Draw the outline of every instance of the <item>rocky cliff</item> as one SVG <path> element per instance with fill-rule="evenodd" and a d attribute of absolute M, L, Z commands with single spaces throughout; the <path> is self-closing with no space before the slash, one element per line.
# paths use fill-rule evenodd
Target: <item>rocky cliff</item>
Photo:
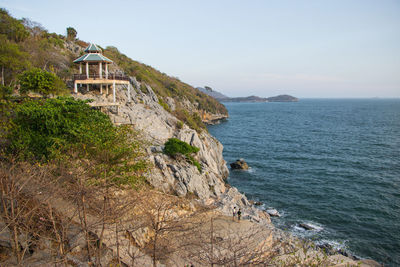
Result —
<path fill-rule="evenodd" d="M 228 170 L 222 155 L 223 146 L 205 130 L 198 119 L 211 122 L 228 115 L 225 107 L 210 97 L 198 92 L 194 88 L 148 66 L 130 59 L 111 46 L 106 52 L 117 64 L 110 67 L 110 72 L 129 74 L 132 87 L 129 94 L 126 86 L 117 86 L 117 104 L 112 106 L 112 95 L 101 94 L 94 87 L 90 91 L 80 88 L 76 98 L 93 100 L 96 107 L 107 113 L 115 124 L 129 124 L 141 132 L 146 143 L 148 159 L 154 166 L 147 175 L 147 180 L 156 190 L 146 188 L 145 192 L 138 192 L 128 187 L 102 188 L 93 186 L 93 181 L 86 183 L 82 181 L 86 171 L 84 159 L 77 159 L 76 168 L 65 169 L 57 164 L 45 166 L 23 162 L 13 168 L 3 161 L 0 170 L 2 181 L 3 212 L 0 217 L 0 237 L 1 263 L 5 260 L 10 263 L 4 266 L 14 266 L 25 260 L 26 266 L 52 266 L 59 263 L 68 266 L 105 266 L 117 264 L 121 266 L 150 266 L 153 260 L 153 266 L 182 266 L 186 264 L 184 255 L 177 255 L 170 264 L 165 257 L 150 259 L 150 254 L 156 252 L 156 230 L 165 242 L 157 252 L 170 254 L 171 241 L 177 238 L 177 229 L 182 230 L 180 238 L 185 242 L 187 233 L 194 236 L 196 242 L 191 244 L 194 251 L 203 246 L 205 254 L 209 252 L 207 244 L 218 242 L 219 256 L 225 261 L 225 255 L 234 252 L 234 259 L 230 263 L 237 262 L 237 248 L 247 250 L 252 257 L 259 244 L 274 245 L 269 251 L 277 251 L 280 255 L 287 254 L 285 245 L 291 245 L 290 236 L 274 228 L 267 213 L 253 207 L 245 196 L 227 184 Z M 71 61 L 82 52 L 82 41 L 68 41 L 65 37 L 51 34 L 35 26 L 36 35 L 28 38 L 26 43 L 19 45 L 34 66 L 45 69 L 49 66 L 56 74 L 65 79 L 72 71 Z M 201 165 L 201 171 L 182 157 L 171 158 L 163 153 L 163 144 L 172 136 L 199 148 L 196 159 Z M 232 210 L 241 208 L 243 221 L 232 220 Z M 15 217 L 10 217 L 7 205 L 20 208 Z M 194 224 L 203 225 L 204 231 L 197 232 L 185 226 Z M 178 247 L 188 249 L 187 244 L 177 242 Z M 205 234 L 205 239 L 198 239 L 196 234 Z M 215 236 L 209 235 L 209 228 L 214 229 Z M 35 29 L 28 27 L 27 36 Z M 15 257 L 10 259 L 11 251 L 15 251 Z M 212 265 L 215 254 L 211 249 Z M 224 242 L 228 247 L 219 250 Z M 207 262 L 195 266 L 209 266 Z M 160 226 L 169 226 L 160 232 Z M 44 41 L 46 49 L 40 50 Z M 158 216 L 161 209 L 164 216 Z M 168 227 L 173 230 L 166 234 Z M 10 32 L 6 24 L 3 28 Z M 239 258 L 246 256 L 239 253 Z M 2 10 L 2 15 L 8 15 Z M 24 29 L 22 23 L 19 28 Z"/>
<path fill-rule="evenodd" d="M 238 192 L 236 188 L 231 188 L 226 182 L 229 172 L 222 155 L 223 145 L 205 130 L 198 132 L 190 128 L 185 124 L 181 125 L 179 120 L 159 104 L 158 97 L 149 85 L 137 81 L 135 77 L 131 77 L 132 90 L 129 96 L 127 86 L 117 86 L 117 102 L 119 103 L 118 112 L 113 108 L 107 111 L 114 124 L 130 124 L 143 133 L 143 137 L 149 142 L 148 156 L 154 167 L 147 177 L 148 181 L 151 185 L 165 193 L 181 196 L 193 195 L 205 204 L 215 204 L 225 214 L 230 215 L 234 206 L 242 208 L 243 212 L 243 217 L 247 217 L 252 220 L 270 222 L 269 216 L 264 212 L 253 207 L 244 195 Z M 164 143 L 172 136 L 200 149 L 196 156 L 196 160 L 201 164 L 202 173 L 185 159 L 176 159 L 162 153 Z M 82 99 L 91 99 L 96 103 L 112 102 L 112 95 L 100 95 L 98 91 L 90 91 L 82 90 L 75 97 Z M 167 103 L 172 110 L 176 104 L 174 99 L 169 98 Z M 147 90 L 146 94 L 140 90 L 141 86 L 146 86 Z M 186 101 L 187 108 L 190 109 L 190 102 Z"/>

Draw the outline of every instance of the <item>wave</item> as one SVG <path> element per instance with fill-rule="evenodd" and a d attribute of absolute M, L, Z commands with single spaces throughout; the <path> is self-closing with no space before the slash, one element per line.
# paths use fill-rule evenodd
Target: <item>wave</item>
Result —
<path fill-rule="evenodd" d="M 342 250 L 347 250 L 347 244 L 348 240 L 341 241 L 326 239 L 323 239 L 315 241 L 315 244 L 318 246 L 324 246 L 327 244 L 333 248 L 333 249 L 338 251 L 339 250 L 344 251 Z"/>
<path fill-rule="evenodd" d="M 302 221 L 292 226 L 291 230 L 292 234 L 293 234 L 300 237 L 307 238 L 315 236 L 315 234 L 324 231 L 324 226 L 318 223 L 309 221 Z"/>

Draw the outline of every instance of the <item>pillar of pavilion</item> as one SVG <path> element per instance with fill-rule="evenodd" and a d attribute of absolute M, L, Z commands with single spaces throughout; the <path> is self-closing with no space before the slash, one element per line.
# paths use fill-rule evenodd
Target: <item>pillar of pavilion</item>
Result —
<path fill-rule="evenodd" d="M 90 44 L 85 50 L 86 54 L 78 58 L 73 61 L 74 63 L 79 64 L 79 74 L 74 74 L 74 93 L 78 93 L 78 85 L 86 85 L 88 92 L 89 90 L 89 85 L 99 85 L 101 95 L 103 92 L 103 86 L 106 85 L 106 94 L 108 94 L 108 89 L 109 85 L 112 85 L 113 91 L 113 102 L 116 103 L 116 84 L 126 84 L 128 87 L 128 101 L 130 101 L 130 86 L 129 77 L 122 75 L 118 75 L 108 72 L 108 65 L 113 63 L 113 61 L 103 55 L 102 56 L 102 51 L 96 44 Z M 92 72 L 94 73 L 90 73 L 90 66 L 94 66 L 92 65 L 96 66 Z M 83 74 L 83 68 L 86 71 Z"/>

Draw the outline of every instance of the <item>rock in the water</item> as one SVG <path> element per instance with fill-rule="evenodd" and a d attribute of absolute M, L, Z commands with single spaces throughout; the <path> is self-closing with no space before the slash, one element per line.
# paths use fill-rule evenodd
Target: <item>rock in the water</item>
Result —
<path fill-rule="evenodd" d="M 314 228 L 309 225 L 304 223 L 300 223 L 299 226 L 300 227 L 306 230 L 313 230 Z"/>
<path fill-rule="evenodd" d="M 262 202 L 259 201 L 249 200 L 249 202 L 251 205 L 260 206 L 262 205 Z"/>
<path fill-rule="evenodd" d="M 248 164 L 243 160 L 245 159 L 239 159 L 234 162 L 230 164 L 231 168 L 234 169 L 238 169 L 245 170 L 249 169 L 249 168 Z"/>
<path fill-rule="evenodd" d="M 300 223 L 299 226 L 300 227 L 306 230 L 313 230 L 320 231 L 324 228 L 322 228 L 318 226 L 307 223 Z"/>
<path fill-rule="evenodd" d="M 275 209 L 269 209 L 265 211 L 271 216 L 280 217 L 280 216 L 279 212 Z"/>

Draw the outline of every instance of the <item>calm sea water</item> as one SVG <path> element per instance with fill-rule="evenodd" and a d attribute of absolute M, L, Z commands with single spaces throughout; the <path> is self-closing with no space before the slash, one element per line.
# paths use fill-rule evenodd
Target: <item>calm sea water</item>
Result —
<path fill-rule="evenodd" d="M 344 248 L 358 256 L 373 259 L 390 266 L 400 266 L 400 100 L 382 100 L 378 99 L 364 100 L 311 100 L 306 99 L 296 103 L 226 103 L 230 116 L 229 120 L 218 125 L 210 126 L 208 131 L 224 144 L 224 156 L 228 163 L 243 157 L 252 168 L 248 171 L 231 171 L 229 182 L 247 195 L 249 199 L 262 201 L 266 207 L 275 207 L 283 216 L 273 220 L 276 226 L 321 243 L 327 242 L 335 246 Z M 303 230 L 296 225 L 303 222 L 310 223 L 318 226 L 318 230 L 310 231 Z"/>

